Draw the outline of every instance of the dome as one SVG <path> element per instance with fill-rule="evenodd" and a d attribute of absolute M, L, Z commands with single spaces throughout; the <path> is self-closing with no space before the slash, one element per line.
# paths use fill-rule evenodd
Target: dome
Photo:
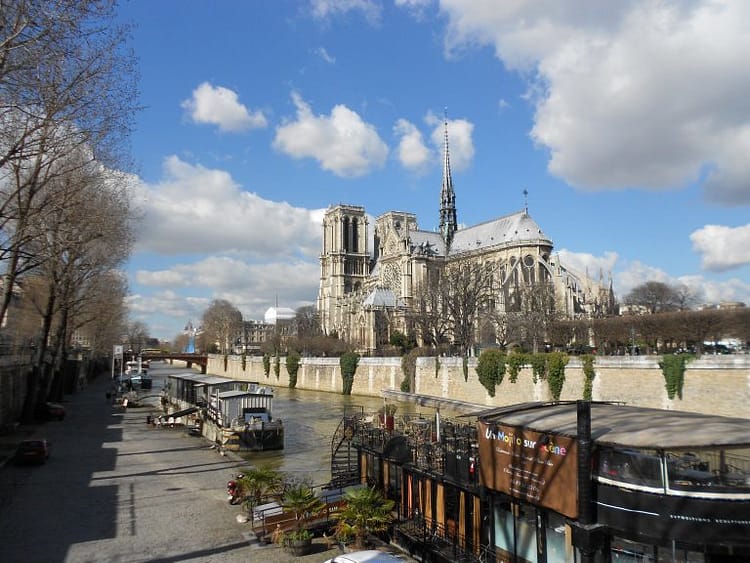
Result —
<path fill-rule="evenodd" d="M 290 308 L 276 307 L 271 307 L 265 312 L 264 319 L 266 323 L 275 325 L 278 321 L 293 320 L 296 316 L 296 312 Z"/>

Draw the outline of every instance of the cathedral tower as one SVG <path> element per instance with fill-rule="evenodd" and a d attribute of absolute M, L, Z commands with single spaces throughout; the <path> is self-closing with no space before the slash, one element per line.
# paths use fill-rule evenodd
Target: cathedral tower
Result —
<path fill-rule="evenodd" d="M 446 108 L 444 119 L 444 153 L 443 174 L 441 192 L 440 219 L 439 230 L 447 248 L 451 247 L 450 246 L 457 228 L 457 223 L 455 201 L 455 195 L 453 187 L 451 172 L 449 150 L 448 133 L 447 110 Z"/>
<path fill-rule="evenodd" d="M 320 286 L 317 305 L 323 330 L 329 334 L 333 331 L 341 331 L 342 316 L 340 304 L 342 299 L 361 289 L 369 274 L 370 255 L 368 245 L 368 224 L 364 208 L 360 206 L 339 205 L 328 208 L 323 221 L 323 250 L 320 258 L 321 270 Z"/>

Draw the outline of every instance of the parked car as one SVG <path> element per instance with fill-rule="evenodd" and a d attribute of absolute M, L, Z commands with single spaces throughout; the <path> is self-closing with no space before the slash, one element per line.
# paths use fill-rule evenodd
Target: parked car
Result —
<path fill-rule="evenodd" d="M 59 403 L 47 402 L 45 405 L 43 413 L 45 419 L 63 420 L 66 414 L 65 407 Z"/>
<path fill-rule="evenodd" d="M 399 562 L 403 563 L 404 559 L 398 556 L 385 552 L 377 550 L 365 550 L 338 555 L 335 557 L 326 561 L 325 563 L 384 563 Z"/>
<path fill-rule="evenodd" d="M 49 442 L 45 439 L 28 439 L 22 441 L 18 446 L 16 451 L 15 458 L 16 463 L 22 464 L 31 463 L 45 463 L 49 456 Z"/>

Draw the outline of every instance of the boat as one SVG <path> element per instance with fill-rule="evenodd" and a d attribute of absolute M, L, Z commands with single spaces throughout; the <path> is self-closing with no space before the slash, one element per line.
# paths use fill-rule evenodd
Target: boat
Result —
<path fill-rule="evenodd" d="M 279 450 L 284 448 L 284 428 L 282 420 L 273 418 L 273 392 L 270 387 L 261 385 L 257 382 L 241 382 L 234 379 L 211 375 L 191 373 L 170 374 L 163 394 L 167 405 L 179 410 L 198 407 L 197 417 L 200 421 L 201 434 L 223 449 L 238 451 L 254 451 Z"/>
<path fill-rule="evenodd" d="M 221 427 L 221 444 L 224 449 L 252 451 L 280 450 L 284 448 L 284 428 L 282 419 L 274 419 L 272 411 L 273 393 L 270 387 L 262 386 L 257 383 L 249 383 L 245 389 L 218 391 L 212 396 L 211 405 L 217 425 Z"/>

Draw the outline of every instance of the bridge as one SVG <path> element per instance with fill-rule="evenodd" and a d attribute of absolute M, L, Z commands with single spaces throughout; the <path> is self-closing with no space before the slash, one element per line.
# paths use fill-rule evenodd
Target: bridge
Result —
<path fill-rule="evenodd" d="M 193 364 L 200 366 L 201 370 L 201 374 L 206 374 L 207 370 L 208 356 L 205 354 L 187 353 L 151 352 L 146 352 L 141 355 L 142 359 L 151 361 L 160 360 L 167 360 L 171 362 L 175 360 L 187 362 L 186 363 L 187 368 L 192 368 Z"/>

